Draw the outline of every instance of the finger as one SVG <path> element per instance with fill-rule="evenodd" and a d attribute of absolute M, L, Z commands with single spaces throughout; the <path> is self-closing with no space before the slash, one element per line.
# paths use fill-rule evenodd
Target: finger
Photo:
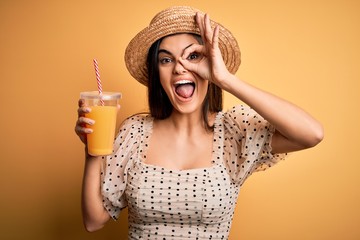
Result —
<path fill-rule="evenodd" d="M 88 129 L 80 127 L 81 126 L 76 126 L 75 129 L 75 131 L 77 135 L 84 144 L 87 144 L 87 134 L 91 134 L 92 133 L 92 129 Z"/>
<path fill-rule="evenodd" d="M 95 124 L 95 121 L 92 119 L 84 117 L 79 117 L 77 121 L 77 125 L 83 126 L 86 125 L 86 124 L 91 126 Z"/>
<path fill-rule="evenodd" d="M 181 58 L 179 58 L 179 60 L 181 64 L 185 69 L 194 73 L 196 73 L 198 70 L 198 63 L 194 63 L 190 62 L 185 59 Z"/>
<path fill-rule="evenodd" d="M 214 31 L 212 40 L 213 46 L 213 48 L 218 48 L 219 36 L 219 27 L 220 26 L 216 25 Z"/>
<path fill-rule="evenodd" d="M 85 116 L 86 113 L 90 113 L 91 112 L 91 108 L 87 107 L 83 105 L 81 106 L 79 106 L 78 111 L 78 117 Z"/>
<path fill-rule="evenodd" d="M 210 19 L 208 14 L 205 14 L 204 19 L 204 29 L 205 33 L 204 34 L 206 38 L 207 41 L 211 44 L 212 42 L 213 34 L 210 22 Z"/>
<path fill-rule="evenodd" d="M 198 53 L 203 54 L 205 53 L 205 49 L 203 45 L 198 44 L 194 44 L 185 49 L 181 57 L 183 60 L 184 58 L 184 60 L 188 58 L 190 54 L 195 52 Z"/>
<path fill-rule="evenodd" d="M 93 132 L 93 129 L 81 126 L 82 125 L 76 125 L 75 130 L 76 134 L 80 137 L 83 135 L 90 134 Z"/>
<path fill-rule="evenodd" d="M 205 40 L 204 31 L 204 27 L 202 18 L 204 18 L 200 15 L 201 14 L 197 12 L 196 15 L 195 19 L 200 31 L 200 35 L 203 40 L 204 42 Z"/>
<path fill-rule="evenodd" d="M 85 100 L 83 99 L 79 99 L 78 101 L 78 105 L 79 107 L 83 107 L 85 104 Z"/>

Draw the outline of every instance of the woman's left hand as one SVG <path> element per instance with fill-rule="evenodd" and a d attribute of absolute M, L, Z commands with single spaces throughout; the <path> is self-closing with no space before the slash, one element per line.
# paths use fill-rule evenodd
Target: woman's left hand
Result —
<path fill-rule="evenodd" d="M 201 35 L 203 41 L 203 45 L 195 44 L 186 49 L 180 59 L 181 64 L 188 70 L 194 72 L 202 78 L 208 80 L 221 87 L 231 74 L 227 69 L 222 57 L 218 44 L 219 27 L 215 26 L 214 30 L 212 30 L 208 14 L 201 16 L 198 12 L 196 15 L 196 21 L 199 27 Z M 195 52 L 200 54 L 203 58 L 198 62 L 192 62 L 187 60 L 187 56 L 188 56 Z"/>

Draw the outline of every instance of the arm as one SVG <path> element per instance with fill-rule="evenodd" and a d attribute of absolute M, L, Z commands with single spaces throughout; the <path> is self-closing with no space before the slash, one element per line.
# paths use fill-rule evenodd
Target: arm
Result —
<path fill-rule="evenodd" d="M 103 227 L 110 217 L 103 205 L 102 201 L 101 188 L 100 186 L 101 182 L 100 175 L 101 177 L 101 171 L 102 157 L 95 157 L 88 155 L 86 149 L 85 154 L 86 156 L 84 169 L 81 200 L 83 220 L 86 230 L 90 232 L 95 231 Z M 85 107 L 83 101 L 79 99 L 78 119 L 75 128 L 76 133 L 84 144 L 86 145 L 86 134 L 90 134 L 93 130 L 89 128 L 86 128 L 86 124 L 92 124 L 95 122 L 92 120 L 84 117 L 86 112 L 90 111 L 90 109 Z"/>
<path fill-rule="evenodd" d="M 82 212 L 84 225 L 87 231 L 92 232 L 101 229 L 110 218 L 110 216 L 106 210 L 103 206 L 100 183 L 101 183 L 100 175 L 101 177 L 101 171 L 102 157 L 95 157 L 91 156 L 86 153 L 86 158 L 84 170 L 82 190 L 82 196 L 81 200 L 82 208 Z"/>
<path fill-rule="evenodd" d="M 323 129 L 321 124 L 311 116 L 300 108 L 289 102 L 253 86 L 239 79 L 228 71 L 222 58 L 221 52 L 218 46 L 218 39 L 219 29 L 217 26 L 212 30 L 208 15 L 201 16 L 197 13 L 196 18 L 204 44 L 205 45 L 194 45 L 186 49 L 179 60 L 183 66 L 189 70 L 194 72 L 204 79 L 206 79 L 232 94 L 252 108 L 274 126 L 276 130 L 272 140 L 272 145 L 273 153 L 289 152 L 312 147 L 319 143 L 323 138 Z M 192 52 L 199 52 L 205 57 L 198 63 L 190 63 L 184 59 Z"/>
<path fill-rule="evenodd" d="M 221 87 L 241 100 L 252 108 L 274 126 L 276 130 L 272 140 L 272 147 L 273 153 L 290 152 L 312 147 L 319 143 L 323 138 L 323 129 L 320 123 L 302 109 L 289 102 L 269 93 L 259 89 L 243 81 L 239 80 L 236 76 L 230 74 L 222 83 Z"/>

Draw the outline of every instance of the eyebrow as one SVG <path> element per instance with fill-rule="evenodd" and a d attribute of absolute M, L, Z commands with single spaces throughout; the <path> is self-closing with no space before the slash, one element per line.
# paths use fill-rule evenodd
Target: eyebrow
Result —
<path fill-rule="evenodd" d="M 158 54 L 163 53 L 171 55 L 173 55 L 171 52 L 165 49 L 159 49 L 158 52 Z M 184 48 L 183 51 L 185 51 L 185 50 L 193 45 L 193 43 L 189 45 Z"/>

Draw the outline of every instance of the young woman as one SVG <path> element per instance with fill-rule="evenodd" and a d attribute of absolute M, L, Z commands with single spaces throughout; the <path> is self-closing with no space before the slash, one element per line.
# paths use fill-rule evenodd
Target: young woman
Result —
<path fill-rule="evenodd" d="M 156 15 L 148 27 L 135 36 L 126 49 L 125 57 L 127 68 L 134 78 L 148 87 L 148 92 L 150 115 L 134 115 L 123 122 L 114 144 L 114 151 L 112 155 L 104 157 L 93 157 L 86 154 L 82 199 L 83 217 L 85 226 L 88 231 L 94 231 L 103 227 L 110 218 L 116 219 L 121 209 L 128 207 L 129 223 L 129 239 L 227 239 L 230 229 L 236 202 L 241 186 L 250 174 L 259 170 L 263 170 L 284 158 L 287 152 L 300 150 L 317 145 L 323 139 L 323 130 L 321 124 L 300 108 L 278 97 L 257 88 L 239 79 L 234 75 L 240 64 L 240 52 L 236 41 L 230 32 L 219 24 L 209 19 L 208 15 L 190 7 L 179 6 L 166 9 Z M 92 111 L 79 100 L 79 117 L 74 130 L 86 145 L 86 135 L 93 131 L 84 124 L 93 124 L 92 120 L 84 117 L 85 112 Z M 222 90 L 229 92 L 246 104 L 237 106 L 226 112 L 222 112 Z"/>

